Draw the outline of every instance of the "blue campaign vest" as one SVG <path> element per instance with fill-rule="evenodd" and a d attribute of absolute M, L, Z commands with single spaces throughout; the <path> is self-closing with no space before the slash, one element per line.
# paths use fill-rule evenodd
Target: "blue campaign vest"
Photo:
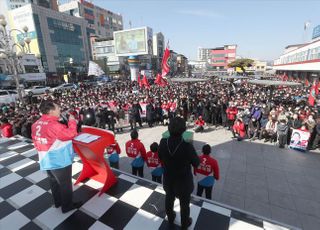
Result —
<path fill-rule="evenodd" d="M 131 164 L 132 166 L 138 168 L 145 166 L 144 165 L 144 161 L 142 157 L 140 156 L 136 158 L 131 162 Z"/>
<path fill-rule="evenodd" d="M 201 180 L 198 182 L 201 186 L 208 187 L 210 187 L 214 185 L 215 181 L 214 177 L 212 176 L 207 176 L 205 177 Z"/>
<path fill-rule="evenodd" d="M 156 168 L 153 170 L 152 170 L 151 174 L 154 176 L 160 177 L 160 175 L 161 177 L 164 171 L 165 170 L 161 167 L 158 167 Z"/>
<path fill-rule="evenodd" d="M 72 164 L 75 155 L 71 141 L 64 141 L 64 142 L 57 140 L 39 161 L 41 171 L 42 170 L 53 170 L 63 168 L 68 166 Z"/>
<path fill-rule="evenodd" d="M 115 152 L 111 154 L 110 154 L 108 158 L 109 162 L 111 163 L 115 163 L 119 162 L 119 155 Z"/>

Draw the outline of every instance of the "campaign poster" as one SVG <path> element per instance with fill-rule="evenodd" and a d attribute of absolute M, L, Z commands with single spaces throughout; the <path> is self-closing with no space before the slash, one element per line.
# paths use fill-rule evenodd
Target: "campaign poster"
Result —
<path fill-rule="evenodd" d="M 310 133 L 308 132 L 296 129 L 294 129 L 291 136 L 290 144 L 290 148 L 296 149 L 299 150 L 306 151 L 308 144 L 309 139 L 310 137 Z"/>

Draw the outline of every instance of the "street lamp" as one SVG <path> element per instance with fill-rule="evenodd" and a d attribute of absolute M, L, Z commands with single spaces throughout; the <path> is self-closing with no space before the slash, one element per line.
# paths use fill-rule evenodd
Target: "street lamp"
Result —
<path fill-rule="evenodd" d="M 0 24 L 2 28 L 1 27 L 0 34 L 0 47 L 2 48 L 0 51 L 0 59 L 1 59 L 7 62 L 7 64 L 11 67 L 13 76 L 15 82 L 18 95 L 20 101 L 23 103 L 23 100 L 20 86 L 18 69 L 19 63 L 19 59 L 20 59 L 25 55 L 26 51 L 25 46 L 26 43 L 28 47 L 27 52 L 31 53 L 30 52 L 30 48 L 29 45 L 31 41 L 31 39 L 27 37 L 26 33 L 28 32 L 28 28 L 29 27 L 25 26 L 22 28 L 24 32 L 21 31 L 17 29 L 12 29 L 7 32 L 6 28 L 7 24 L 7 22 L 4 16 L 0 14 Z M 12 31 L 17 31 L 23 34 L 24 35 L 24 39 L 19 41 L 20 42 L 14 42 L 14 40 L 11 35 Z M 15 47 L 17 47 L 21 50 L 18 53 Z"/>

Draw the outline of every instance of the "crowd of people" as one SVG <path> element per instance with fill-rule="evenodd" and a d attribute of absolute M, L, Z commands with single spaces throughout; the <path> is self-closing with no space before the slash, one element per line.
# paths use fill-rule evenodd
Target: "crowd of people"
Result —
<path fill-rule="evenodd" d="M 214 182 L 219 179 L 219 168 L 217 160 L 210 156 L 211 146 L 207 144 L 203 146 L 201 154 L 197 154 L 192 144 L 184 141 L 182 135 L 187 128 L 186 123 L 193 124 L 195 132 L 204 132 L 208 126 L 215 127 L 220 126 L 230 130 L 233 137 L 239 141 L 246 139 L 253 141 L 257 139 L 278 143 L 279 147 L 283 148 L 290 143 L 297 130 L 309 133 L 308 140 L 308 149 L 317 149 L 320 138 L 320 122 L 318 106 L 310 106 L 306 100 L 309 90 L 307 86 L 274 88 L 252 85 L 244 82 L 238 85 L 215 79 L 207 82 L 189 83 L 173 83 L 163 87 L 153 85 L 149 88 L 139 88 L 136 82 L 124 81 L 102 86 L 82 85 L 77 89 L 25 98 L 25 101 L 14 104 L 2 104 L 0 112 L 1 129 L 1 137 L 10 137 L 14 135 L 21 135 L 28 138 L 32 138 L 39 155 L 40 169 L 47 171 L 56 209 L 61 207 L 63 213 L 80 207 L 83 202 L 74 202 L 72 198 L 71 170 L 72 166 L 72 145 L 70 141 L 77 135 L 83 125 L 93 126 L 118 132 L 131 128 L 130 139 L 125 146 L 125 152 L 131 160 L 132 174 L 144 178 L 144 164 L 151 169 L 152 180 L 163 184 L 166 193 L 165 208 L 169 223 L 173 224 L 176 215 L 172 208 L 176 197 L 180 200 L 181 220 L 182 229 L 186 229 L 193 223 L 190 214 L 190 204 L 191 194 L 194 189 L 193 178 L 197 180 L 197 195 L 201 197 L 204 191 L 207 199 L 211 199 Z M 155 125 L 167 125 L 171 137 L 161 139 L 160 143 L 155 142 L 151 144 L 148 151 L 140 140 L 137 129 L 144 126 L 151 127 Z M 106 148 L 106 155 L 111 167 L 119 168 L 119 156 L 121 150 L 117 142 Z M 51 146 L 63 146 L 63 160 L 55 157 L 57 151 Z"/>
<path fill-rule="evenodd" d="M 279 87 L 272 90 L 268 87 L 247 84 L 245 81 L 241 84 L 229 84 L 225 81 L 215 80 L 206 82 L 190 83 L 172 83 L 165 87 L 153 85 L 148 89 L 144 88 L 140 89 L 136 82 L 126 81 L 120 81 L 115 84 L 110 84 L 103 86 L 82 85 L 77 89 L 36 97 L 27 97 L 25 103 L 7 104 L 2 104 L 0 112 L 2 136 L 20 135 L 31 138 L 31 125 L 41 116 L 38 107 L 41 100 L 51 99 L 55 101 L 61 106 L 62 118 L 66 121 L 71 113 L 78 121 L 78 131 L 82 125 L 95 126 L 101 128 L 106 128 L 116 132 L 121 132 L 127 127 L 132 130 L 143 125 L 150 127 L 160 124 L 168 124 L 169 120 L 177 116 L 182 117 L 189 123 L 194 124 L 196 132 L 202 132 L 209 125 L 227 127 L 239 141 L 247 138 L 253 141 L 257 139 L 273 142 L 279 141 L 279 147 L 283 147 L 290 142 L 291 134 L 293 129 L 299 129 L 310 132 L 309 146 L 310 150 L 316 148 L 320 137 L 320 122 L 317 118 L 318 112 L 317 107 L 309 106 L 304 97 L 308 95 L 308 87 Z M 144 109 L 140 106 L 144 104 Z"/>

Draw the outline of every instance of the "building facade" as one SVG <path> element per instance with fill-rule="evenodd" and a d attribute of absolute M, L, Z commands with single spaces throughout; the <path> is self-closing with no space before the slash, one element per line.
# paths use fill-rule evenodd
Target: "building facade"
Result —
<path fill-rule="evenodd" d="M 19 61 L 17 68 L 19 75 L 20 79 L 20 83 L 27 85 L 45 83 L 46 81 L 46 75 L 42 67 L 40 59 L 36 58 L 34 54 L 25 54 Z M 4 60 L 0 60 L 0 86 L 3 87 L 16 85 L 15 84 L 13 76 L 13 68 L 12 70 L 9 64 Z"/>
<path fill-rule="evenodd" d="M 91 35 L 95 35 L 101 37 L 111 39 L 113 38 L 113 31 L 123 30 L 123 22 L 122 15 L 110 11 L 102 8 L 87 1 L 81 0 L 72 0 L 64 4 L 59 5 L 59 11 L 68 14 L 72 16 L 80 17 L 84 18 L 87 22 L 88 32 L 88 37 Z"/>
<path fill-rule="evenodd" d="M 24 25 L 29 27 L 28 35 L 31 39 L 30 47 L 30 51 L 35 54 L 40 54 L 42 63 L 46 73 L 50 75 L 57 75 L 61 76 L 66 73 L 70 72 L 76 75 L 83 74 L 89 61 L 89 49 L 86 28 L 87 23 L 84 19 L 71 16 L 33 4 L 29 4 L 22 7 L 9 11 L 11 28 L 22 28 Z M 18 42 L 23 38 L 23 34 L 15 33 L 14 37 Z M 71 59 L 73 60 L 71 64 Z"/>
<path fill-rule="evenodd" d="M 181 54 L 178 54 L 177 57 L 177 74 L 187 74 L 188 72 L 188 58 Z"/>
<path fill-rule="evenodd" d="M 54 10 L 58 11 L 58 7 L 57 0 L 2 0 L 1 2 L 1 6 L 7 5 L 7 10 L 12 10 L 21 7 L 30 3 L 35 4 L 39 6 Z"/>
<path fill-rule="evenodd" d="M 214 48 L 206 48 L 198 47 L 198 61 L 204 61 L 208 62 L 211 57 L 211 50 Z"/>
<path fill-rule="evenodd" d="M 225 45 L 222 47 L 218 47 L 211 49 L 210 57 L 210 61 L 209 63 L 212 70 L 218 70 L 216 71 L 227 70 L 228 68 L 228 64 L 232 62 L 236 59 L 236 53 L 237 45 Z"/>
<path fill-rule="evenodd" d="M 308 43 L 295 45 L 291 45 L 286 47 L 283 53 L 279 58 L 274 61 L 274 65 L 273 67 L 277 74 L 285 74 L 289 77 L 295 78 L 312 80 L 312 78 L 320 78 L 320 37 Z"/>
<path fill-rule="evenodd" d="M 160 31 L 159 33 L 155 33 L 153 36 L 153 56 L 154 54 L 153 69 L 159 71 L 160 71 L 161 67 L 161 64 L 164 52 L 165 46 L 165 40 L 164 36 Z"/>
<path fill-rule="evenodd" d="M 128 70 L 126 63 L 128 58 L 124 57 L 120 57 L 115 55 L 115 51 L 114 49 L 115 43 L 113 39 L 104 39 L 92 36 L 90 39 L 91 43 L 91 48 L 93 60 L 103 69 L 107 76 L 108 75 L 114 76 L 118 75 L 119 76 L 125 74 Z"/>

